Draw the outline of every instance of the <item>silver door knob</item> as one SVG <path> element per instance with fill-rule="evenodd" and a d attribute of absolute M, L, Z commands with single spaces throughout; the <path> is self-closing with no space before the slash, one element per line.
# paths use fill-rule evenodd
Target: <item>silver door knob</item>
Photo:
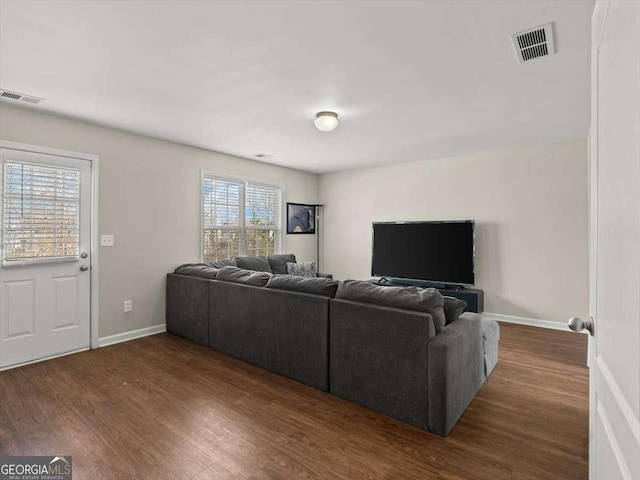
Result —
<path fill-rule="evenodd" d="M 568 327 L 575 332 L 579 332 L 585 329 L 587 329 L 592 336 L 594 333 L 594 325 L 592 319 L 589 319 L 586 323 L 578 317 L 571 317 L 568 322 Z"/>
<path fill-rule="evenodd" d="M 80 265 L 80 271 L 84 271 L 83 272 L 88 270 L 90 268 L 86 265 L 82 265 L 81 267 Z"/>

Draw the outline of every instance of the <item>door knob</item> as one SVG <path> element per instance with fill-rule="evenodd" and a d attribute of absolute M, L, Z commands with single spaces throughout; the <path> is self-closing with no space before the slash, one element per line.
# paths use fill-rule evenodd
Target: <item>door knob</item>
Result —
<path fill-rule="evenodd" d="M 88 270 L 90 268 L 86 265 L 82 265 L 81 267 L 80 265 L 80 271 L 84 271 L 83 272 Z"/>
<path fill-rule="evenodd" d="M 594 333 L 594 326 L 593 322 L 591 318 L 586 322 L 578 317 L 571 317 L 568 322 L 568 327 L 575 332 L 579 332 L 586 328 L 592 336 Z"/>

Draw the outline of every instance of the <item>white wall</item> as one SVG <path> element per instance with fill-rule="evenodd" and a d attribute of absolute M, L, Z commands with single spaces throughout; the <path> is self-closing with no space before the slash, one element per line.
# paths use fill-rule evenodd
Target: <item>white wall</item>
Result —
<path fill-rule="evenodd" d="M 101 248 L 99 254 L 100 313 L 99 333 L 101 337 L 165 323 L 165 275 L 179 264 L 198 261 L 200 257 L 200 171 L 206 170 L 266 180 L 285 184 L 285 202 L 317 203 L 317 179 L 315 175 L 127 133 L 82 122 L 1 104 L 0 109 L 0 139 L 100 155 L 99 233 L 115 235 L 115 247 Z M 300 260 L 315 260 L 315 235 L 285 236 L 284 251 L 295 253 Z M 123 314 L 124 299 L 133 299 L 134 312 Z"/>
<path fill-rule="evenodd" d="M 372 221 L 471 219 L 476 220 L 476 285 L 485 291 L 485 312 L 537 319 L 564 322 L 571 316 L 588 317 L 588 210 L 587 149 L 586 140 L 507 151 L 492 152 L 324 175 L 320 177 L 320 200 L 324 204 L 323 271 L 331 272 L 338 278 L 370 279 Z"/>
<path fill-rule="evenodd" d="M 4 104 L 0 105 L 0 135 L 1 139 L 100 155 L 100 233 L 114 233 L 117 246 L 100 250 L 100 337 L 164 323 L 165 306 L 164 299 L 165 274 L 180 264 L 197 260 L 200 255 L 200 174 L 201 169 L 285 183 L 285 201 L 324 203 L 322 271 L 332 273 L 338 278 L 370 278 L 371 226 L 372 221 L 459 219 L 477 220 L 476 285 L 485 290 L 485 312 L 564 322 L 572 315 L 588 317 L 588 209 L 586 141 L 581 141 L 411 163 L 324 175 L 319 178 L 314 175 L 144 137 Z M 285 236 L 285 251 L 292 251 L 302 260 L 315 258 L 315 235 Z M 124 315 L 122 301 L 132 298 L 135 311 Z"/>

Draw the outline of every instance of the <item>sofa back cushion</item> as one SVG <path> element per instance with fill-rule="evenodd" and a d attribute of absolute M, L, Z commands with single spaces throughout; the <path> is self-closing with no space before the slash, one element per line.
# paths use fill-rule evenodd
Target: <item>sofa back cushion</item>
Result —
<path fill-rule="evenodd" d="M 239 268 L 247 270 L 251 270 L 259 272 L 266 272 L 271 273 L 272 271 L 266 256 L 239 256 L 239 257 L 235 257 L 236 265 Z"/>
<path fill-rule="evenodd" d="M 271 255 L 267 257 L 268 262 L 271 268 L 271 272 L 274 274 L 287 274 L 287 262 L 296 263 L 296 258 L 294 254 L 280 254 L 276 255 Z"/>
<path fill-rule="evenodd" d="M 338 299 L 388 306 L 403 309 L 425 312 L 432 315 L 437 334 L 444 330 L 446 323 L 444 311 L 444 300 L 439 291 L 433 288 L 403 287 L 392 287 L 380 286 L 364 281 L 346 280 L 339 283 L 336 295 Z"/>
<path fill-rule="evenodd" d="M 444 296 L 444 312 L 446 320 L 447 325 L 455 320 L 463 313 L 465 308 L 467 307 L 467 303 L 463 300 L 448 296 Z"/>
<path fill-rule="evenodd" d="M 219 269 L 216 280 L 234 283 L 246 284 L 256 286 L 265 286 L 271 277 L 271 274 L 267 272 L 261 272 L 241 269 L 237 267 L 229 266 Z"/>
<path fill-rule="evenodd" d="M 339 282 L 335 280 L 327 278 L 307 277 L 284 274 L 282 275 L 273 275 L 267 283 L 266 288 L 293 291 L 323 296 L 333 298 L 335 297 Z"/>
<path fill-rule="evenodd" d="M 175 273 L 178 274 L 197 277 L 209 279 L 215 279 L 219 270 L 213 267 L 209 264 L 203 263 L 197 264 L 185 264 L 180 266 L 175 269 Z"/>
<path fill-rule="evenodd" d="M 211 262 L 208 264 L 215 268 L 220 269 L 226 266 L 237 266 L 236 261 L 233 259 L 221 259 Z"/>

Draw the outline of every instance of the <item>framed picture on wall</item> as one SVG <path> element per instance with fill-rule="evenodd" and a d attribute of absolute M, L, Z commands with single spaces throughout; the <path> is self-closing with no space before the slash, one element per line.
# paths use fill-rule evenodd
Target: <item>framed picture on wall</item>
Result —
<path fill-rule="evenodd" d="M 299 204 L 295 203 L 287 203 L 287 234 L 315 234 L 316 230 L 316 206 L 314 205 Z"/>

